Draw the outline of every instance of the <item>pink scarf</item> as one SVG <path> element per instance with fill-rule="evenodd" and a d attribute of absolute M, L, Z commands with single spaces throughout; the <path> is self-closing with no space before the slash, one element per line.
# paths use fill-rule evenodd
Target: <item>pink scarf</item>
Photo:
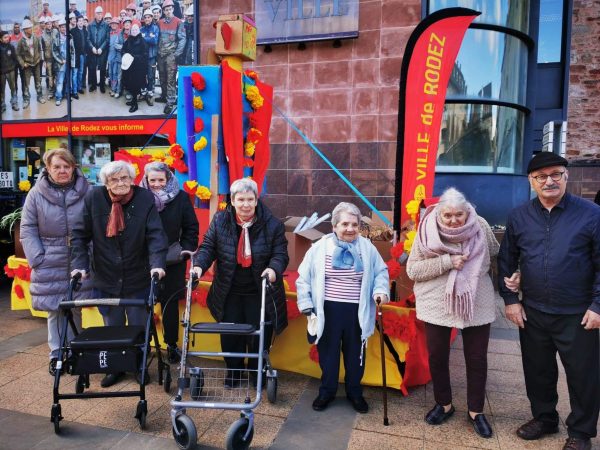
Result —
<path fill-rule="evenodd" d="M 473 319 L 474 298 L 477 288 L 481 269 L 484 262 L 486 243 L 486 237 L 481 227 L 475 210 L 469 205 L 467 222 L 460 228 L 446 228 L 438 218 L 437 205 L 432 205 L 426 210 L 419 226 L 415 242 L 427 258 L 431 258 L 446 254 L 455 255 L 463 255 L 469 257 L 461 270 L 451 269 L 448 276 L 444 298 L 445 312 L 468 321 Z M 461 245 L 451 246 L 447 243 Z"/>

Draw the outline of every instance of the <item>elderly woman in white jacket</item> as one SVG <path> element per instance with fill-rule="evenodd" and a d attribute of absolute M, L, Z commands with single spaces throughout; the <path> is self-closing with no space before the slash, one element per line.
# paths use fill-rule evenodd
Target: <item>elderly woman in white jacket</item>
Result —
<path fill-rule="evenodd" d="M 344 359 L 346 396 L 356 411 L 362 413 L 368 412 L 368 405 L 362 395 L 361 379 L 364 373 L 364 351 L 367 339 L 374 333 L 377 298 L 383 303 L 389 302 L 389 277 L 386 264 L 370 241 L 359 235 L 361 213 L 354 204 L 342 202 L 335 207 L 332 214 L 333 233 L 326 235 L 309 249 L 298 270 L 299 276 L 297 282 L 298 308 L 306 315 L 316 314 L 317 322 L 316 342 L 322 374 L 319 394 L 312 404 L 314 410 L 322 412 L 335 397 L 338 387 L 340 348 Z"/>

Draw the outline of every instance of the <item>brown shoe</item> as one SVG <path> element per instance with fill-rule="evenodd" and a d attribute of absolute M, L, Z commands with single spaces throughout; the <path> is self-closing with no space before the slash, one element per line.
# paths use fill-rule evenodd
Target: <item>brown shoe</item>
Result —
<path fill-rule="evenodd" d="M 547 434 L 554 434 L 558 432 L 558 426 L 545 422 L 535 419 L 533 419 L 528 422 L 522 425 L 518 428 L 516 433 L 521 439 L 528 440 L 536 440 Z"/>
<path fill-rule="evenodd" d="M 590 439 L 586 439 L 570 437 L 566 441 L 564 447 L 563 445 L 563 450 L 591 450 L 591 443 Z"/>

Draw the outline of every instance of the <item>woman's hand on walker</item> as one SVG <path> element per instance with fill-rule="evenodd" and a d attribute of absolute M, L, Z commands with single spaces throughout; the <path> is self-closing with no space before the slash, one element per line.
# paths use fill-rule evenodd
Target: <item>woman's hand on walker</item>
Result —
<path fill-rule="evenodd" d="M 267 268 L 262 272 L 261 277 L 263 277 L 267 276 L 270 283 L 271 283 L 275 282 L 276 278 L 276 274 L 274 270 L 270 268 Z"/>
<path fill-rule="evenodd" d="M 202 275 L 202 271 L 201 267 L 197 266 L 194 266 L 192 269 L 195 275 L 198 279 L 200 279 Z"/>
<path fill-rule="evenodd" d="M 82 280 L 87 278 L 87 273 L 85 270 L 81 269 L 73 269 L 70 274 L 72 278 L 76 276 L 78 273 L 81 274 L 81 278 Z"/>
<path fill-rule="evenodd" d="M 385 294 L 375 294 L 374 297 L 375 302 L 381 304 L 385 304 L 389 303 L 389 299 L 387 295 Z"/>
<path fill-rule="evenodd" d="M 166 274 L 165 270 L 161 268 L 152 268 L 150 272 L 151 278 L 155 273 L 159 276 L 158 277 L 159 280 L 163 278 Z"/>

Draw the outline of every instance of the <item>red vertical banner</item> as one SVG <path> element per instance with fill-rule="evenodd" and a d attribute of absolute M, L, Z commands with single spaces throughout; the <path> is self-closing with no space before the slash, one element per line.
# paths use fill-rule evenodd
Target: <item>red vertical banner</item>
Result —
<path fill-rule="evenodd" d="M 409 216 L 406 210 L 407 203 L 414 199 L 419 200 L 432 196 L 440 128 L 444 107 L 447 86 L 465 33 L 470 24 L 480 13 L 466 8 L 449 8 L 435 12 L 423 20 L 414 30 L 407 44 L 403 60 L 400 84 L 400 101 L 398 117 L 398 128 L 394 217 L 394 227 L 397 231 Z"/>

